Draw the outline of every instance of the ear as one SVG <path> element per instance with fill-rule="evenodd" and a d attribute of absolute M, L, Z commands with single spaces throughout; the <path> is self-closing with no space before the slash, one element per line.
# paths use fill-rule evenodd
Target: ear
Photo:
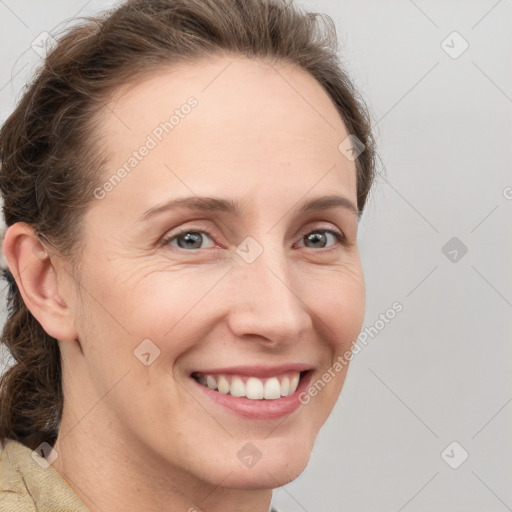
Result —
<path fill-rule="evenodd" d="M 24 302 L 28 309 L 49 335 L 59 340 L 74 340 L 78 338 L 78 333 L 75 327 L 72 305 L 73 298 L 70 292 L 73 288 L 69 285 L 72 278 L 64 268 L 56 263 L 61 260 L 56 254 L 50 255 L 31 226 L 25 223 L 15 223 L 6 229 L 2 246 L 2 250 L 8 266 L 16 282 Z M 60 271 L 60 280 L 57 272 Z M 69 290 L 66 298 L 66 290 Z"/>

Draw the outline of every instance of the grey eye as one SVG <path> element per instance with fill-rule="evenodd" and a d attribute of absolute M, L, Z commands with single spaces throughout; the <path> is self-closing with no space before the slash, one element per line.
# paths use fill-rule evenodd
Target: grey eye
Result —
<path fill-rule="evenodd" d="M 307 247 L 312 248 L 325 248 L 327 245 L 330 237 L 333 239 L 334 243 L 342 241 L 342 235 L 334 231 L 330 230 L 315 230 L 308 234 L 303 237 L 304 242 Z"/>
<path fill-rule="evenodd" d="M 169 245 L 173 245 L 185 250 L 191 250 L 205 248 L 202 245 L 206 239 L 212 240 L 211 237 L 202 231 L 185 231 L 175 235 L 167 241 Z M 176 240 L 176 244 L 172 243 Z"/>

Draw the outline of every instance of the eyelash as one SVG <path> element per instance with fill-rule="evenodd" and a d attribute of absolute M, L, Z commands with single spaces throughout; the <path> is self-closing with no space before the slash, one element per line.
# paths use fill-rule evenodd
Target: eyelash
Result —
<path fill-rule="evenodd" d="M 334 247 L 324 248 L 320 248 L 317 252 L 329 252 L 336 249 L 336 245 L 347 246 L 348 242 L 342 232 L 327 228 L 317 228 L 303 234 L 300 239 L 302 241 L 305 237 L 314 233 L 329 233 L 333 235 L 337 242 Z M 170 245 L 170 242 L 188 233 L 197 233 L 206 234 L 213 241 L 213 236 L 208 230 L 204 229 L 189 228 L 165 237 L 160 244 L 164 246 Z M 203 249 L 185 249 L 175 246 L 170 246 L 181 251 L 193 254 Z M 217 247 L 209 249 L 217 249 Z"/>

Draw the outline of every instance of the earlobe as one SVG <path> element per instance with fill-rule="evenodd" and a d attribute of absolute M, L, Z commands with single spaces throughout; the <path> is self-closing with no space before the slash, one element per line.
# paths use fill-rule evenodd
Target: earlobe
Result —
<path fill-rule="evenodd" d="M 25 223 L 17 223 L 7 227 L 2 245 L 2 250 L 10 270 L 16 282 L 25 304 L 32 314 L 50 336 L 63 341 L 77 339 L 78 334 L 74 325 L 73 310 L 70 306 L 73 297 L 66 297 L 65 291 L 72 288 L 65 285 L 67 280 L 71 279 L 62 266 L 56 266 L 58 258 L 54 250 L 50 255 L 49 248 L 44 246 L 32 227 Z M 59 280 L 59 271 L 64 274 Z"/>

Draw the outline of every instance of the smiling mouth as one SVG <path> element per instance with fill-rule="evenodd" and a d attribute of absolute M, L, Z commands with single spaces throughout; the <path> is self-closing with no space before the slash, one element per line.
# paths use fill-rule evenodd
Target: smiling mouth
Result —
<path fill-rule="evenodd" d="M 231 374 L 211 374 L 196 372 L 192 373 L 192 378 L 201 385 L 224 395 L 230 395 L 236 397 L 244 397 L 250 400 L 275 400 L 292 395 L 296 391 L 300 381 L 307 371 L 288 371 L 279 375 L 266 378 L 260 378 L 252 376 Z"/>

